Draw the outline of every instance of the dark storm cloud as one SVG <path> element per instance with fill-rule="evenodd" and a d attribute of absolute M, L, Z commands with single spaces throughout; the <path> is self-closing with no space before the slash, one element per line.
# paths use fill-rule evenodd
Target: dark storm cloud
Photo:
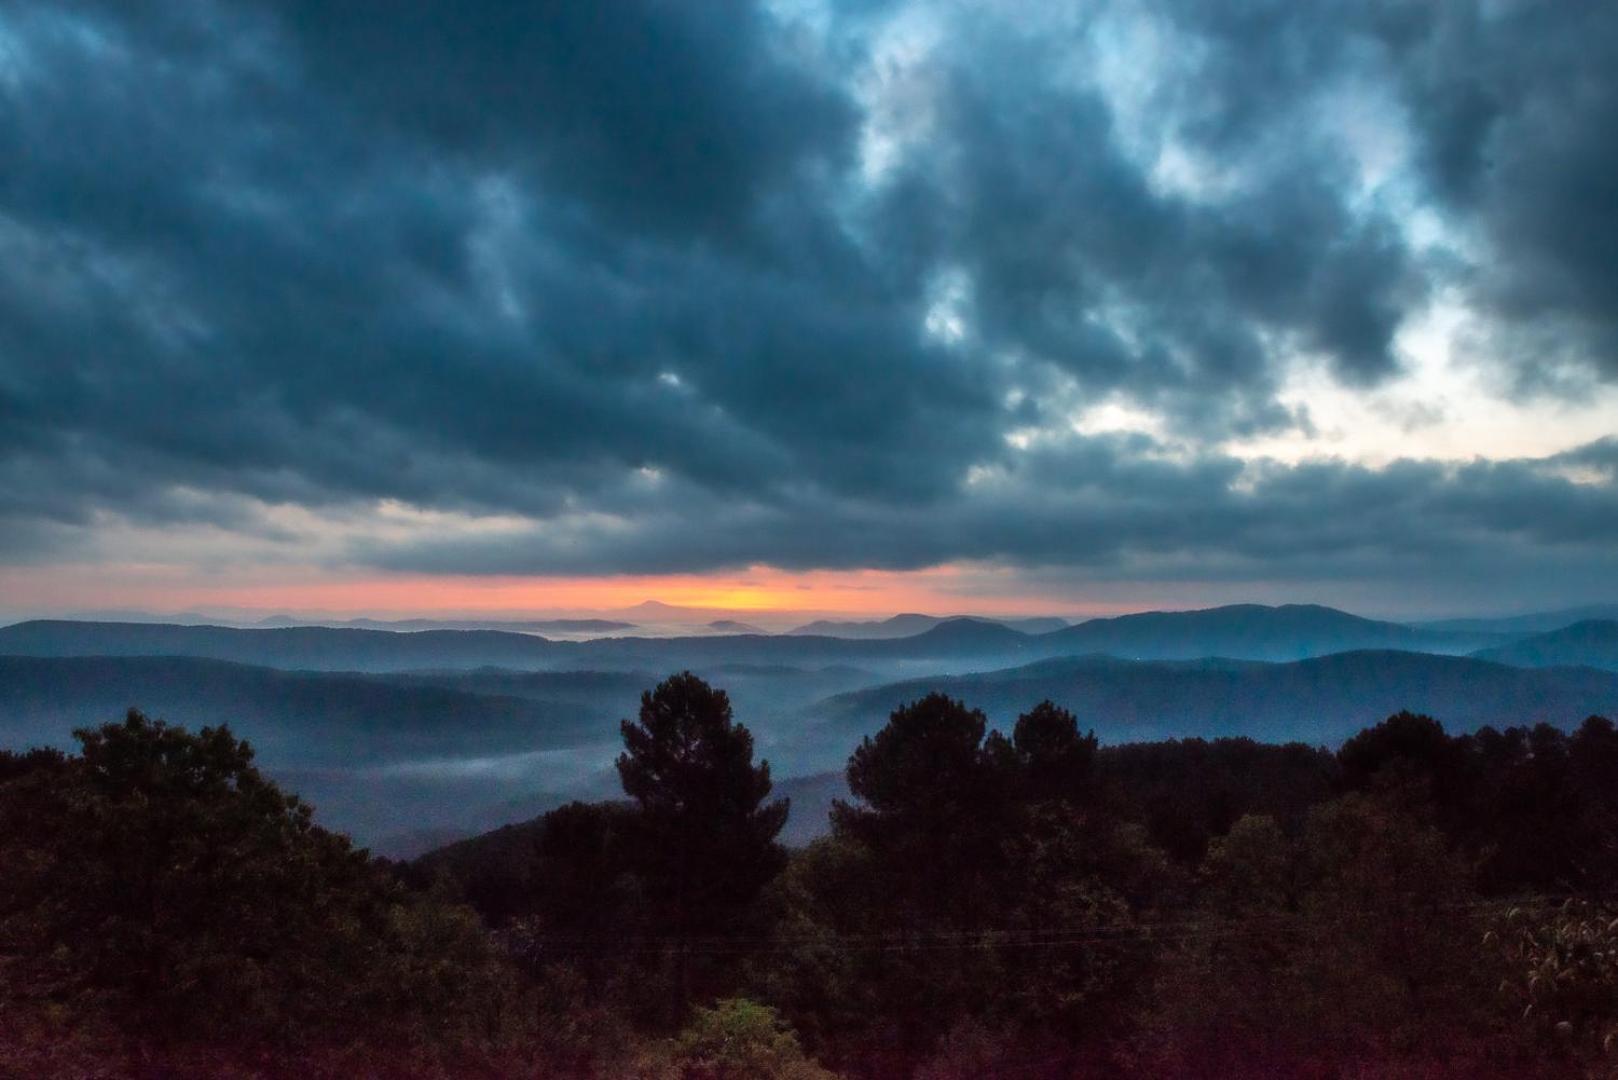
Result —
<path fill-rule="evenodd" d="M 1167 0 L 1173 21 L 1198 41 L 1196 76 L 1176 84 L 1189 120 L 1182 134 L 1220 153 L 1239 152 L 1273 126 L 1275 114 L 1334 79 L 1361 80 L 1389 92 L 1410 130 L 1417 165 L 1434 206 L 1479 245 L 1478 261 L 1462 276 L 1480 313 L 1498 320 L 1496 342 L 1527 383 L 1552 383 L 1546 369 L 1568 365 L 1618 379 L 1618 208 L 1612 178 L 1618 170 L 1618 143 L 1607 134 L 1618 128 L 1618 7 L 1600 0 L 1545 4 L 1516 0 L 1437 4 L 1399 0 L 1296 4 L 1279 1 L 1234 5 Z"/>
<path fill-rule="evenodd" d="M 1300 144 L 1282 166 L 1269 168 L 1240 194 L 1209 204 L 1186 192 L 1164 192 L 1122 146 L 1114 114 L 1095 89 L 1065 87 L 1056 72 L 1065 56 L 1047 40 L 1002 42 L 974 33 L 967 53 L 944 79 L 942 135 L 928 151 L 915 156 L 894 193 L 900 230 L 927 238 L 927 257 L 960 262 L 976 281 L 980 331 L 991 345 L 1028 352 L 1067 371 L 1096 391 L 1122 389 L 1201 427 L 1222 433 L 1280 426 L 1293 419 L 1272 403 L 1278 367 L 1273 338 L 1325 355 L 1345 382 L 1372 383 L 1396 369 L 1391 340 L 1404 313 L 1424 292 L 1420 269 L 1384 217 L 1355 218 L 1346 204 L 1340 165 Z M 1039 85 L 1038 72 L 1048 72 L 1053 85 Z"/>
<path fill-rule="evenodd" d="M 704 501 L 696 492 L 668 492 L 662 505 L 647 508 L 648 528 L 627 533 L 609 526 L 552 524 L 509 536 L 364 546 L 360 560 L 406 571 L 511 573 L 648 573 L 743 568 L 763 549 L 785 568 L 858 567 L 912 570 L 959 558 L 1072 569 L 1079 577 L 1106 577 L 1188 562 L 1228 574 L 1332 577 L 1369 568 L 1414 574 L 1453 573 L 1456 566 L 1519 563 L 1526 551 L 1618 571 L 1618 485 L 1572 481 L 1559 471 L 1566 463 L 1610 459 L 1611 444 L 1594 444 L 1560 457 L 1448 466 L 1423 461 L 1399 461 L 1378 470 L 1336 462 L 1248 469 L 1233 459 L 1210 456 L 1185 462 L 1159 456 L 1150 441 L 1138 436 L 1100 437 L 1033 451 L 1005 471 L 979 478 L 966 494 L 919 521 L 899 506 L 837 502 L 769 508 Z"/>
<path fill-rule="evenodd" d="M 1610 446 L 1540 464 L 1271 467 L 1255 478 L 1212 447 L 1226 438 L 1308 424 L 1276 396 L 1290 354 L 1318 356 L 1346 387 L 1374 386 L 1397 373 L 1396 333 L 1438 285 L 1464 289 L 1499 341 L 1538 384 L 1618 374 L 1618 201 L 1611 197 L 1617 29 L 1605 4 L 1508 7 L 1491 16 L 1457 5 L 1158 4 L 1133 9 L 1171 29 L 1168 57 L 1131 117 L 1074 59 L 1106 48 L 1100 8 L 1050 28 L 940 4 L 940 44 L 910 78 L 927 114 L 873 177 L 864 158 L 879 111 L 864 83 L 883 9 L 837 7 L 823 39 L 751 5 L 661 2 L 450 5 L 422 2 L 126 4 L 63 1 L 10 4 L 0 18 L 0 542 L 13 558 L 67 549 L 110 520 L 280 535 L 253 501 L 356 514 L 377 500 L 530 519 L 533 528 L 498 541 L 368 542 L 349 557 L 420 570 L 616 572 L 745 565 L 917 567 L 959 558 L 1104 567 L 1172 559 L 1396 561 L 1444 546 L 1597 547 L 1613 515 Z M 1357 164 L 1329 137 L 1337 105 L 1375 87 L 1374 123 L 1410 130 L 1420 198 L 1489 253 L 1481 264 L 1412 247 L 1398 209 L 1360 197 Z M 1024 452 L 1006 438 L 1025 429 L 1065 430 L 1069 412 L 1117 395 L 1158 414 L 1177 441 L 1041 436 Z M 1150 161 L 1167 139 L 1236 174 L 1165 185 Z"/>
<path fill-rule="evenodd" d="M 244 19 L 260 44 L 234 60 L 223 42 L 242 27 L 226 20 L 192 54 L 145 56 L 136 36 L 86 48 L 86 26 L 47 12 L 13 27 L 26 42 L 20 110 L 8 135 L 27 150 L 6 194 L 15 246 L 33 265 L 15 267 L 5 323 L 6 389 L 42 440 L 70 441 L 72 455 L 154 465 L 129 481 L 228 485 L 272 499 L 308 486 L 330 493 L 541 512 L 565 491 L 597 488 L 602 472 L 657 464 L 721 491 L 739 487 L 765 498 L 785 479 L 898 497 L 940 491 L 960 468 L 955 455 L 978 456 L 997 442 L 997 395 L 990 376 L 918 340 L 916 298 L 877 284 L 825 218 L 812 177 L 788 178 L 789 158 L 837 150 L 794 134 L 734 136 L 765 121 L 695 116 L 696 159 L 628 161 L 645 202 L 695 236 L 645 237 L 621 200 L 585 177 L 568 197 L 551 198 L 550 180 L 572 166 L 569 138 L 520 127 L 466 146 L 374 134 L 388 124 L 362 71 L 355 101 L 327 91 L 305 68 L 321 64 L 272 20 Z M 649 99 L 729 100 L 727 115 L 784 101 L 795 108 L 770 119 L 774 129 L 826 134 L 830 125 L 802 115 L 831 92 L 761 95 L 724 67 L 760 58 L 715 45 L 709 63 L 648 64 L 649 31 L 635 48 L 590 52 L 591 68 L 616 65 L 621 94 Z M 727 207 L 738 222 L 711 233 L 707 211 L 681 202 L 712 182 L 755 193 Z M 649 117 L 607 113 L 593 138 L 634 148 Z M 408 17 L 389 23 L 388 37 L 431 29 Z M 664 77 L 671 66 L 681 78 L 719 83 L 681 91 Z M 501 106 L 509 85 L 497 77 L 482 90 Z M 90 83 L 73 74 L 95 59 L 103 75 Z M 524 39 L 544 40 L 544 12 Z"/>
<path fill-rule="evenodd" d="M 608 5 L 551 2 L 485 4 L 473 18 L 449 5 L 371 0 L 341 4 L 311 1 L 271 5 L 281 16 L 318 91 L 356 110 L 369 121 L 452 154 L 532 164 L 547 185 L 608 209 L 612 215 L 636 226 L 723 233 L 751 216 L 760 200 L 810 158 L 842 156 L 853 109 L 840 93 L 795 71 L 771 35 L 767 17 L 749 4 L 691 4 L 660 0 L 626 0 Z"/>

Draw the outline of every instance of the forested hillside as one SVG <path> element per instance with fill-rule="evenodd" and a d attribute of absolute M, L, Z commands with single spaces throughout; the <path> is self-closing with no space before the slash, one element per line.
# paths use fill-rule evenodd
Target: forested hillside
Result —
<path fill-rule="evenodd" d="M 402 864 L 379 861 L 315 824 L 309 809 L 258 773 L 250 749 L 221 727 L 189 732 L 131 712 L 125 721 L 78 732 L 76 752 L 0 753 L 1 1073 L 20 1075 L 795 1077 L 1325 1076 L 1530 1077 L 1607 1074 L 1618 1035 L 1618 909 L 1618 729 L 1601 717 L 1452 734 L 1432 718 L 1400 711 L 1332 749 L 1231 738 L 1104 744 L 1062 707 L 1035 701 L 997 731 L 983 712 L 936 692 L 904 703 L 854 746 L 841 774 L 778 786 L 724 692 L 687 673 L 660 683 L 621 726 L 620 799 L 570 805 Z M 829 836 L 788 849 L 785 787 L 831 803 Z"/>
<path fill-rule="evenodd" d="M 1101 656 L 1056 659 L 998 671 L 920 679 L 850 692 L 816 705 L 793 747 L 795 758 L 831 764 L 845 744 L 875 729 L 894 707 L 929 692 L 942 693 L 978 704 L 995 724 L 1007 729 L 1030 701 L 1053 700 L 1073 710 L 1110 741 L 1193 736 L 1245 736 L 1265 740 L 1336 744 L 1355 732 L 1368 716 L 1386 715 L 1407 708 L 1442 716 L 1458 730 L 1544 721 L 1564 725 L 1570 717 L 1618 712 L 1618 673 L 1593 670 L 1528 670 L 1476 659 L 1401 652 L 1350 652 L 1290 663 L 1274 664 L 1218 660 L 1134 663 Z"/>
<path fill-rule="evenodd" d="M 1618 620 L 1584 620 L 1552 631 L 1477 652 L 1479 658 L 1530 667 L 1587 666 L 1618 672 Z"/>
<path fill-rule="evenodd" d="M 821 623 L 784 635 L 733 633 L 677 637 L 616 636 L 576 642 L 501 630 L 393 630 L 319 626 L 259 628 L 54 620 L 34 620 L 0 628 L 0 654 L 43 656 L 190 656 L 296 669 L 394 672 L 427 669 L 449 670 L 491 666 L 529 670 L 663 670 L 737 664 L 812 667 L 850 665 L 884 671 L 891 679 L 905 672 L 987 669 L 1055 657 L 1102 653 L 1128 659 L 1187 659 L 1207 657 L 1273 661 L 1296 660 L 1351 650 L 1392 649 L 1434 653 L 1463 653 L 1512 640 L 1514 636 L 1464 630 L 1434 630 L 1363 618 L 1323 606 L 1242 604 L 1201 610 L 1152 612 L 1098 619 L 1052 629 L 1050 621 L 900 616 L 881 624 Z"/>

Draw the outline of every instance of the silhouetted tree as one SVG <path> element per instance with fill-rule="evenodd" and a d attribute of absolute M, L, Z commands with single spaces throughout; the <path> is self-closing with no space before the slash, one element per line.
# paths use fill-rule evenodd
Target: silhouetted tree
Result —
<path fill-rule="evenodd" d="M 832 818 L 835 831 L 869 847 L 893 875 L 890 896 L 907 924 L 970 927 L 992 917 L 992 900 L 1004 862 L 1001 844 L 1006 834 L 1015 775 L 1015 752 L 999 733 L 988 734 L 985 714 L 936 692 L 894 711 L 881 731 L 863 740 L 850 757 L 846 771 L 848 787 L 859 803 L 834 802 Z"/>
<path fill-rule="evenodd" d="M 1018 718 L 1013 731 L 1012 742 L 1022 773 L 1020 784 L 1023 798 L 1032 802 L 1055 801 L 1082 803 L 1093 799 L 1092 783 L 1097 740 L 1093 732 L 1080 735 L 1074 714 L 1046 700 Z"/>
<path fill-rule="evenodd" d="M 1299 826 L 1310 807 L 1330 797 L 1336 791 L 1339 766 L 1331 753 L 1301 744 L 1267 745 L 1246 737 L 1213 740 L 1189 739 L 1119 745 L 1098 749 L 1095 770 L 1118 814 L 1146 827 L 1152 843 L 1188 865 L 1201 860 L 1211 839 L 1225 834 L 1245 814 L 1269 815 L 1288 830 Z"/>
<path fill-rule="evenodd" d="M 145 1042 L 343 1038 L 408 1017 L 413 1035 L 484 1028 L 503 1007 L 505 971 L 471 912 L 406 895 L 364 851 L 314 824 L 310 808 L 263 777 L 252 764 L 253 750 L 222 726 L 189 733 L 131 710 L 124 722 L 75 732 L 83 751 L 74 758 L 48 753 L 10 759 L 0 783 L 0 933 L 11 955 L 1 997 L 23 1011 L 42 1004 L 87 1012 Z"/>
<path fill-rule="evenodd" d="M 1611 900 L 1618 892 L 1618 730 L 1610 719 L 1600 716 L 1591 716 L 1585 720 L 1570 741 L 1572 781 L 1587 796 L 1582 812 L 1586 822 L 1585 834 L 1589 841 L 1585 854 L 1589 888 L 1604 893 Z"/>
<path fill-rule="evenodd" d="M 682 1076 L 823 1075 L 809 1053 L 849 1076 L 1103 1075 L 1316 1076 L 1341 1065 L 1369 1075 L 1542 1076 L 1605 1068 L 1618 1041 L 1613 907 L 1598 894 L 1618 884 L 1618 730 L 1598 716 L 1571 733 L 1544 724 L 1450 736 L 1432 719 L 1402 712 L 1352 738 L 1339 753 L 1224 738 L 1101 748 L 1068 711 L 1042 701 L 1002 737 L 981 712 L 937 693 L 901 707 L 848 758 L 849 801 L 834 804 L 831 835 L 788 857 L 775 840 L 788 812 L 723 692 L 684 672 L 645 693 L 617 764 L 628 802 L 569 805 L 395 868 L 315 825 L 309 808 L 257 772 L 250 747 L 219 727 L 188 733 L 132 712 L 123 723 L 78 733 L 81 752 L 0 752 L 0 1074 L 255 1074 L 250 1056 L 308 1075 L 404 1075 L 519 1074 Z M 321 1073 L 291 1059 L 294 1046 L 340 1047 Z M 121 1039 L 146 1060 L 122 1069 L 103 1050 Z M 1598 895 L 1561 906 L 1547 900 L 1572 888 Z M 402 1055 L 349 1058 L 407 1039 Z M 415 1055 L 454 1046 L 462 1058 Z M 457 889 L 477 910 L 447 902 Z"/>
<path fill-rule="evenodd" d="M 1363 730 L 1345 742 L 1337 755 L 1345 785 L 1352 789 L 1363 789 L 1369 785 L 1373 776 L 1386 769 L 1397 768 L 1405 770 L 1411 775 L 1423 777 L 1442 788 L 1457 782 L 1461 756 L 1453 740 L 1445 732 L 1442 725 L 1429 716 L 1402 711 L 1374 726 Z"/>
<path fill-rule="evenodd" d="M 621 783 L 638 808 L 635 865 L 658 909 L 655 922 L 681 944 L 676 958 L 675 995 L 680 1010 L 686 998 L 687 959 L 684 944 L 692 935 L 736 932 L 748 905 L 785 864 L 785 853 L 775 840 L 790 812 L 787 800 L 766 801 L 772 788 L 768 762 L 753 763 L 753 740 L 746 727 L 734 722 L 728 696 L 689 672 L 674 675 L 643 695 L 638 720 L 620 724 L 626 748 L 616 761 Z"/>

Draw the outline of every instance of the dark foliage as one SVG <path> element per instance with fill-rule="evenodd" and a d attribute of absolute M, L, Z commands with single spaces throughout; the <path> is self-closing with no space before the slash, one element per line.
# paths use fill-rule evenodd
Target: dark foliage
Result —
<path fill-rule="evenodd" d="M 1270 745 L 1243 738 L 1212 740 L 1193 739 L 1106 747 L 1098 753 L 1098 770 L 1123 817 L 1144 824 L 1152 842 L 1177 859 L 1192 864 L 1201 858 L 1210 839 L 1225 834 L 1244 814 L 1268 814 L 1292 828 L 1298 827 L 1308 808 L 1329 797 L 1336 787 L 1339 765 L 1329 752 L 1300 744 Z"/>
<path fill-rule="evenodd" d="M 1432 718 L 1400 712 L 1329 751 L 1231 738 L 1101 747 L 1069 711 L 1042 701 L 1000 735 L 976 709 L 936 693 L 900 708 L 848 758 L 849 801 L 835 804 L 832 835 L 788 857 L 775 841 L 787 814 L 725 694 L 684 673 L 646 693 L 618 764 L 626 802 L 570 805 L 399 866 L 384 866 L 313 824 L 309 809 L 256 773 L 249 748 L 221 727 L 190 733 L 132 714 L 125 723 L 79 733 L 81 752 L 0 753 L 0 968 L 7 1028 L 0 1042 L 0 1072 L 151 1071 L 312 1074 L 812 1077 L 841 1076 L 1560 1076 L 1610 1072 L 1618 1030 L 1612 891 L 1618 884 L 1618 730 L 1597 716 L 1570 733 L 1540 725 L 1451 736 Z"/>
<path fill-rule="evenodd" d="M 189 733 L 131 711 L 124 722 L 76 732 L 82 751 L 73 757 L 47 752 L 0 756 L 0 936 L 4 944 L 3 1006 L 14 1017 L 84 1017 L 111 1033 L 148 1045 L 305 1046 L 376 1037 L 391 1023 L 407 1024 L 412 1038 L 428 1041 L 486 1035 L 515 1003 L 505 966 L 469 911 L 403 892 L 365 852 L 312 823 L 310 808 L 263 778 L 252 765 L 252 749 L 222 726 Z"/>
<path fill-rule="evenodd" d="M 1403 782 L 1419 785 L 1447 834 L 1479 864 L 1479 887 L 1494 894 L 1518 891 L 1608 891 L 1618 884 L 1618 733 L 1606 718 L 1590 717 L 1571 735 L 1545 724 L 1501 730 L 1486 727 L 1474 733 L 1451 737 L 1432 718 L 1400 713 L 1350 739 L 1339 752 L 1343 784 L 1353 790 L 1367 790 Z"/>
<path fill-rule="evenodd" d="M 768 762 L 754 764 L 752 734 L 733 721 L 728 696 L 687 672 L 669 678 L 642 697 L 638 721 L 621 724 L 626 749 L 616 762 L 625 793 L 636 803 L 640 872 L 666 912 L 663 922 L 677 934 L 718 931 L 733 923 L 738 909 L 751 901 L 784 864 L 784 852 L 774 841 L 790 813 L 786 800 L 766 803 L 771 787 Z"/>

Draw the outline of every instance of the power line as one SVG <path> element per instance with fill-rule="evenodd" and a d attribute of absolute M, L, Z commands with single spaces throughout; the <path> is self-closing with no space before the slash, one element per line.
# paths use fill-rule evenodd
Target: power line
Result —
<path fill-rule="evenodd" d="M 1031 928 L 1011 927 L 908 932 L 799 934 L 762 937 L 627 937 L 620 935 L 536 935 L 525 940 L 548 955 L 602 957 L 677 951 L 694 956 L 729 956 L 747 954 L 778 954 L 802 949 L 850 954 L 1057 949 L 1143 943 L 1161 943 L 1301 935 L 1319 930 L 1306 913 L 1274 912 L 1237 917 L 1208 918 L 1155 923 L 1121 923 Z M 1566 896 L 1486 899 L 1425 906 L 1417 913 L 1474 912 L 1544 907 L 1562 903 Z"/>

